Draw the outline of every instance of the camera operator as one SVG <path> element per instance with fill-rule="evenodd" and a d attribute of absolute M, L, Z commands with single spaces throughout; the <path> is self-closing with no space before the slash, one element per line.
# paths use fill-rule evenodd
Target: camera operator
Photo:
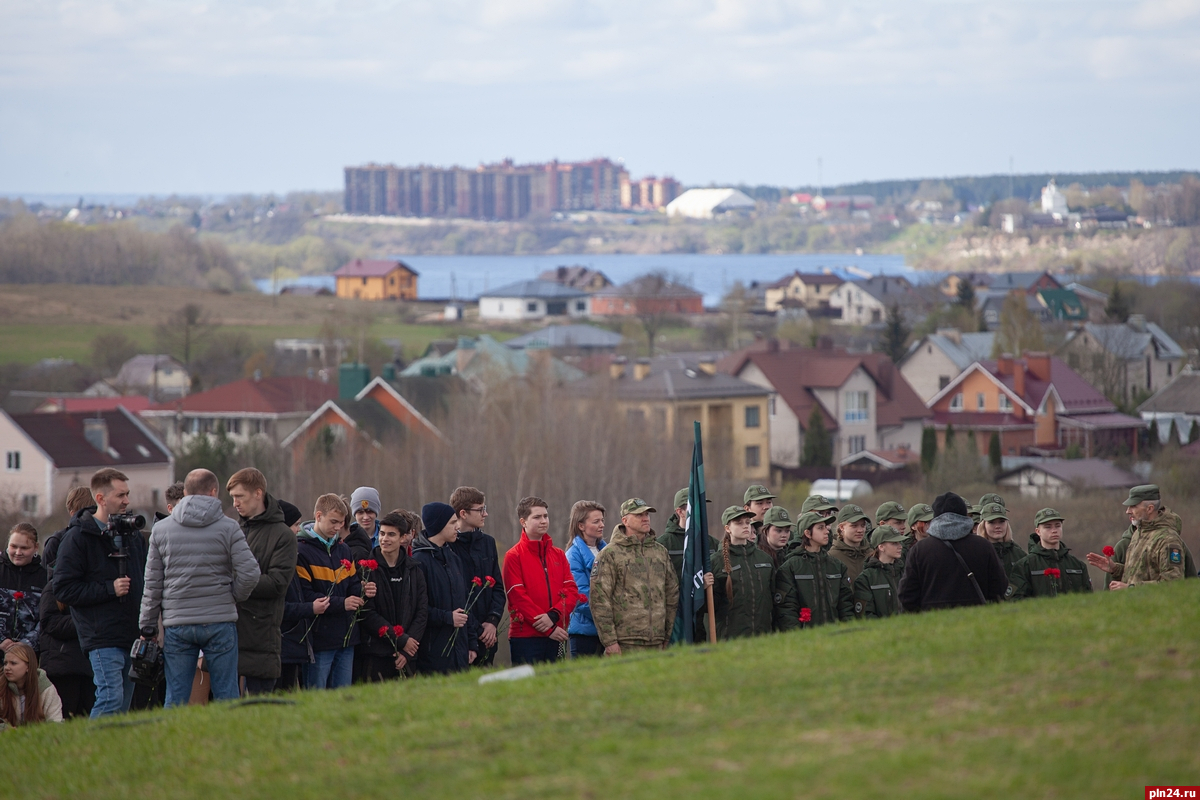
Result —
<path fill-rule="evenodd" d="M 127 476 L 113 468 L 103 468 L 92 476 L 90 486 L 96 508 L 79 512 L 62 538 L 52 585 L 58 600 L 69 607 L 78 632 L 80 644 L 87 655 L 93 669 L 96 697 L 91 716 L 95 718 L 128 710 L 133 696 L 134 685 L 129 675 L 131 646 L 139 635 L 138 618 L 143 589 L 146 548 L 145 540 L 130 518 L 121 516 L 129 506 L 130 494 Z"/>
<path fill-rule="evenodd" d="M 196 469 L 187 474 L 183 485 L 185 496 L 174 506 L 171 515 L 155 524 L 150 538 L 140 618 L 143 638 L 154 639 L 160 611 L 163 625 L 167 707 L 186 704 L 190 698 L 199 652 L 203 651 L 215 700 L 238 698 L 238 664 L 237 603 L 246 599 L 259 582 L 259 567 L 238 524 L 225 515 L 218 496 L 219 484 L 216 475 L 205 469 Z"/>

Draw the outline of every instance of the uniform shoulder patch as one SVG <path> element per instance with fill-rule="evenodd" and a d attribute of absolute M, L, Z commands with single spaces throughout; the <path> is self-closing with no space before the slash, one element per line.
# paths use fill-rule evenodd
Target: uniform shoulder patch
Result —
<path fill-rule="evenodd" d="M 854 610 L 855 613 L 862 613 L 863 609 L 863 602 L 859 601 L 855 603 Z"/>
<path fill-rule="evenodd" d="M 1182 563 L 1182 554 L 1180 550 L 1176 548 L 1172 548 L 1169 553 L 1169 557 L 1170 563 L 1174 564 L 1178 564 Z"/>
<path fill-rule="evenodd" d="M 1004 594 L 1005 598 L 1011 598 L 1014 593 L 1014 587 L 1010 584 L 1006 589 Z"/>

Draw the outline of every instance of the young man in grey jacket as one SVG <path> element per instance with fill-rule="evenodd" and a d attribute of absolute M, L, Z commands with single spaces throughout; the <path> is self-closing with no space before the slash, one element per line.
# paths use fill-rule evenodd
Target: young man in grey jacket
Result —
<path fill-rule="evenodd" d="M 167 707 L 188 703 L 199 654 L 203 650 L 215 700 L 232 699 L 239 697 L 238 667 L 237 604 L 248 597 L 256 586 L 261 572 L 238 524 L 225 515 L 218 497 L 219 483 L 214 473 L 200 468 L 189 473 L 184 482 L 185 495 L 168 516 L 155 524 L 150 538 L 139 624 L 144 639 L 154 637 L 160 612 L 164 629 L 164 659 Z"/>

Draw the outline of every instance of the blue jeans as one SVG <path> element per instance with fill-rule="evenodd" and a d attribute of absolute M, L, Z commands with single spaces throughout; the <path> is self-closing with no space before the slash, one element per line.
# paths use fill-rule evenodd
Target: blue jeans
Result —
<path fill-rule="evenodd" d="M 236 622 L 170 626 L 164 629 L 164 668 L 166 684 L 166 707 L 185 705 L 189 702 L 199 653 L 202 649 L 211 681 L 212 693 L 215 700 L 235 699 L 239 697 L 238 670 L 238 644 Z"/>
<path fill-rule="evenodd" d="M 353 660 L 355 647 L 346 647 L 338 649 L 313 651 L 315 662 L 305 665 L 305 687 L 311 689 L 332 689 L 351 685 L 353 673 Z"/>
<path fill-rule="evenodd" d="M 128 648 L 108 647 L 88 651 L 88 657 L 92 667 L 95 687 L 95 701 L 90 715 L 92 719 L 128 711 L 133 697 L 134 685 L 129 675 L 129 670 L 132 664 Z"/>
<path fill-rule="evenodd" d="M 561 646 L 559 642 L 554 641 L 547 637 L 521 637 L 509 639 L 511 661 L 513 665 L 553 662 L 558 660 Z"/>

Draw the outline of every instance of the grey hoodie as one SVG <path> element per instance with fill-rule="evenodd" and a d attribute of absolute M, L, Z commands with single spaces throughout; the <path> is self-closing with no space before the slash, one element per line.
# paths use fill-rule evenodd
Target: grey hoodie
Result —
<path fill-rule="evenodd" d="M 231 622 L 238 620 L 236 603 L 248 598 L 258 583 L 260 570 L 238 524 L 225 516 L 219 499 L 205 495 L 187 495 L 175 506 L 170 516 L 155 524 L 150 538 L 139 624 L 142 628 L 156 626 L 160 611 L 164 627 Z"/>
<path fill-rule="evenodd" d="M 932 521 L 928 529 L 928 535 L 932 537 L 947 541 L 955 541 L 971 535 L 975 522 L 969 517 L 953 513 L 943 513 Z"/>

